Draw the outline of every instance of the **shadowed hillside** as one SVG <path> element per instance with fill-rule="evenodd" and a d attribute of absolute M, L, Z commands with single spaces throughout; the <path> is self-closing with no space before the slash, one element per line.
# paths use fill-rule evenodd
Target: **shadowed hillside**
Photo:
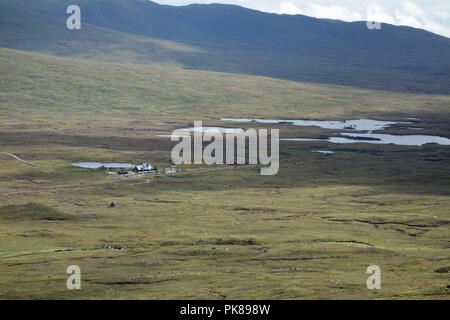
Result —
<path fill-rule="evenodd" d="M 182 7 L 166 6 L 147 1 L 129 0 L 85 0 L 77 1 L 57 0 L 19 1 L 1 0 L 2 3 L 38 11 L 43 14 L 65 19 L 65 10 L 69 4 L 79 4 L 82 10 L 83 29 L 78 33 L 91 33 L 86 23 L 122 32 L 180 42 L 202 48 L 202 52 L 194 55 L 168 55 L 173 60 L 187 68 L 261 75 L 295 80 L 350 85 L 382 89 L 430 92 L 447 92 L 450 79 L 450 65 L 448 61 L 450 54 L 450 39 L 417 29 L 383 24 L 381 30 L 368 30 L 364 22 L 348 23 L 335 20 L 317 19 L 299 15 L 294 16 L 265 13 L 230 5 L 191 5 Z M 23 48 L 16 44 L 2 41 L 1 46 L 5 47 L 38 51 L 36 47 Z M 88 42 L 86 47 L 103 52 L 104 48 Z M 12 25 L 2 18 L 2 27 L 7 32 Z M 130 42 L 123 50 L 127 52 L 136 51 Z M 147 56 L 140 61 L 147 64 L 153 57 Z M 21 44 L 26 37 L 14 37 Z M 140 48 L 139 55 L 145 55 L 145 48 Z M 50 46 L 49 52 L 55 55 L 55 50 Z M 14 24 L 14 28 L 20 28 L 21 24 Z M 45 37 L 44 41 L 54 40 Z"/>
<path fill-rule="evenodd" d="M 148 64 L 155 63 L 178 64 L 177 60 L 196 54 L 198 50 L 190 46 L 162 40 L 128 34 L 90 25 L 84 23 L 82 32 L 69 31 L 64 20 L 21 9 L 0 5 L 0 18 L 1 24 L 0 43 L 1 47 L 24 50 L 59 56 L 101 60 L 112 62 L 124 62 Z"/>

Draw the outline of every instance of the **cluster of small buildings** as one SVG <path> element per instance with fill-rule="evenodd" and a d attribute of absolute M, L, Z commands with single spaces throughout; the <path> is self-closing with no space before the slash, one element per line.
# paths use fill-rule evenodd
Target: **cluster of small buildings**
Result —
<path fill-rule="evenodd" d="M 138 173 L 154 171 L 156 170 L 150 163 L 146 163 L 144 164 L 135 166 L 133 170 L 134 173 Z"/>
<path fill-rule="evenodd" d="M 157 170 L 159 169 L 153 167 L 150 163 L 145 163 L 141 165 L 136 165 L 132 170 L 134 174 L 148 173 L 150 172 L 160 174 L 167 174 L 180 172 L 182 171 L 176 168 L 175 168 L 173 164 L 171 164 L 169 168 L 161 169 L 163 170 Z M 119 175 L 123 175 L 128 174 L 128 171 L 124 170 L 125 169 L 121 169 L 116 173 Z"/>

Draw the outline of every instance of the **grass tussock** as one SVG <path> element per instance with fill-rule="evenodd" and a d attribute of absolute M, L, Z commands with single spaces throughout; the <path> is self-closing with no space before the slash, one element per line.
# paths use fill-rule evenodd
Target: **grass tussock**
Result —
<path fill-rule="evenodd" d="M 445 266 L 447 267 L 442 267 L 435 270 L 436 273 L 449 273 L 450 271 L 450 266 Z"/>

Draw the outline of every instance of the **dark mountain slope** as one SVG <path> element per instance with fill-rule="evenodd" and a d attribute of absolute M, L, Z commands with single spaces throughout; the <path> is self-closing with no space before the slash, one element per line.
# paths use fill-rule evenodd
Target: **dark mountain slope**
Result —
<path fill-rule="evenodd" d="M 81 31 L 69 31 L 66 27 L 65 20 L 44 15 L 35 12 L 18 9 L 0 4 L 0 46 L 2 47 L 42 53 L 59 56 L 84 58 L 115 62 L 126 62 L 150 64 L 155 63 L 178 64 L 177 60 L 197 54 L 198 50 L 187 45 L 175 43 L 168 41 L 133 35 L 94 26 L 84 23 Z"/>
<path fill-rule="evenodd" d="M 166 6 L 147 1 L 131 0 L 80 0 L 76 1 L 60 0 L 38 0 L 30 2 L 23 0 L 0 0 L 13 6 L 27 8 L 56 17 L 66 18 L 65 9 L 70 4 L 77 4 L 81 6 L 83 22 L 114 30 L 194 45 L 203 49 L 202 54 L 177 57 L 177 61 L 186 67 L 190 68 L 264 75 L 295 80 L 332 83 L 393 90 L 403 90 L 429 92 L 447 92 L 450 81 L 450 39 L 417 29 L 383 24 L 381 30 L 367 30 L 365 22 L 348 23 L 334 20 L 317 19 L 299 15 L 295 16 L 270 14 L 229 5 L 191 5 L 182 7 Z"/>

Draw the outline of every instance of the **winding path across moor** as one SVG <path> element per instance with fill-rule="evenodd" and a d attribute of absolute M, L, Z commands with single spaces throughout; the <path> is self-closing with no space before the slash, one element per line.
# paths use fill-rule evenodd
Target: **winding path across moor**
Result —
<path fill-rule="evenodd" d="M 41 167 L 40 165 L 30 162 L 26 161 L 15 155 L 10 153 L 4 152 L 0 152 L 0 154 L 2 154 L 12 157 L 17 160 L 19 161 L 30 165 L 35 166 Z"/>

